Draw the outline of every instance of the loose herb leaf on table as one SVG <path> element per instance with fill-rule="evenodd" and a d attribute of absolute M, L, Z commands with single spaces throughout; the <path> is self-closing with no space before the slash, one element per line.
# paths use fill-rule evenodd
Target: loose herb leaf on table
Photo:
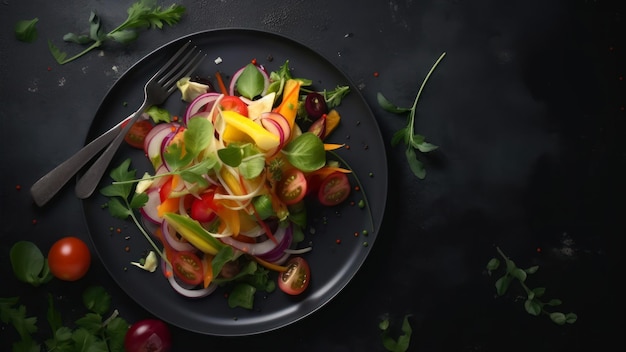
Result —
<path fill-rule="evenodd" d="M 381 335 L 382 341 L 384 346 L 387 351 L 396 352 L 403 352 L 407 351 L 410 343 L 412 333 L 412 329 L 408 319 L 409 319 L 410 315 L 405 315 L 402 322 L 401 331 L 404 333 L 395 339 L 390 336 L 390 329 L 391 325 L 388 316 L 382 319 L 379 324 L 379 328 L 382 332 Z"/>
<path fill-rule="evenodd" d="M 33 243 L 29 241 L 18 241 L 11 247 L 10 254 L 10 259 L 14 273 L 18 280 L 32 285 L 36 287 L 40 285 L 48 282 L 53 278 L 47 260 L 39 248 Z"/>
<path fill-rule="evenodd" d="M 15 35 L 17 39 L 23 42 L 32 43 L 37 39 L 38 35 L 36 25 L 39 20 L 38 17 L 30 20 L 21 20 L 17 22 L 14 28 Z"/>
<path fill-rule="evenodd" d="M 525 310 L 530 314 L 536 316 L 543 314 L 548 315 L 553 322 L 559 325 L 567 323 L 572 324 L 577 320 L 577 315 L 571 312 L 566 314 L 554 311 L 550 311 L 546 308 L 562 305 L 562 301 L 558 299 L 553 299 L 546 301 L 541 299 L 547 290 L 543 287 L 531 288 L 527 286 L 526 281 L 529 275 L 534 274 L 540 268 L 537 266 L 533 266 L 526 269 L 522 269 L 517 266 L 514 261 L 507 257 L 499 247 L 495 247 L 505 263 L 505 273 L 495 282 L 496 292 L 499 296 L 503 296 L 508 290 L 512 282 L 518 281 L 526 295 L 526 299 L 524 303 Z M 487 263 L 486 269 L 489 275 L 491 275 L 500 268 L 501 260 L 495 257 Z"/>
<path fill-rule="evenodd" d="M 427 153 L 438 148 L 436 145 L 426 142 L 426 138 L 422 135 L 415 133 L 415 121 L 417 104 L 424 88 L 428 80 L 438 65 L 446 55 L 445 51 L 433 65 L 423 81 L 420 87 L 412 106 L 408 108 L 399 107 L 390 102 L 381 92 L 377 93 L 377 100 L 380 106 L 385 110 L 397 114 L 408 113 L 407 123 L 406 127 L 396 132 L 391 141 L 392 147 L 402 142 L 406 145 L 405 155 L 410 168 L 415 176 L 420 179 L 424 179 L 426 175 L 424 164 L 417 158 L 417 151 L 423 153 Z"/>
<path fill-rule="evenodd" d="M 164 9 L 156 5 L 156 0 L 139 0 L 128 8 L 128 17 L 122 24 L 109 32 L 105 32 L 102 26 L 102 22 L 95 12 L 91 12 L 89 19 L 90 24 L 88 34 L 83 34 L 67 33 L 63 38 L 64 41 L 84 45 L 89 45 L 85 50 L 73 56 L 68 58 L 67 53 L 63 52 L 49 40 L 48 42 L 49 50 L 57 62 L 62 65 L 75 60 L 95 49 L 102 46 L 106 42 L 113 41 L 123 44 L 127 44 L 134 41 L 138 38 L 139 34 L 138 30 L 143 29 L 156 28 L 161 29 L 164 24 L 173 25 L 179 22 L 185 11 L 184 7 L 179 5 L 173 4 Z"/>

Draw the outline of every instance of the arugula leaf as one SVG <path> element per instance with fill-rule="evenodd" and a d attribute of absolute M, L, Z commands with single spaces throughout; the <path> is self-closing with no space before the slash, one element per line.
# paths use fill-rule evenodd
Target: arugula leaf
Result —
<path fill-rule="evenodd" d="M 427 153 L 438 148 L 436 145 L 426 142 L 425 137 L 414 133 L 414 129 L 417 105 L 422 92 L 428 80 L 438 65 L 446 55 L 444 51 L 428 72 L 420 87 L 413 104 L 410 108 L 399 107 L 390 102 L 381 92 L 377 93 L 377 100 L 380 107 L 389 112 L 399 114 L 408 112 L 407 126 L 397 131 L 392 138 L 391 143 L 393 147 L 403 141 L 407 148 L 405 154 L 409 166 L 414 175 L 420 179 L 424 179 L 426 175 L 425 167 L 422 162 L 418 160 L 416 150 L 422 153 Z"/>
<path fill-rule="evenodd" d="M 100 18 L 92 11 L 89 18 L 89 35 L 78 35 L 73 33 L 69 33 L 63 36 L 64 41 L 89 46 L 81 52 L 73 56 L 68 58 L 67 53 L 63 52 L 50 41 L 48 41 L 48 46 L 51 53 L 57 62 L 62 65 L 75 60 L 95 49 L 102 46 L 105 42 L 112 41 L 125 44 L 135 41 L 139 35 L 138 29 L 162 28 L 164 24 L 173 25 L 179 22 L 186 9 L 182 6 L 174 4 L 167 8 L 163 9 L 156 5 L 156 1 L 152 0 L 140 0 L 130 6 L 127 10 L 128 16 L 124 22 L 114 29 L 107 33 L 104 30 Z"/>
<path fill-rule="evenodd" d="M 37 39 L 38 35 L 36 25 L 39 20 L 38 17 L 30 20 L 21 20 L 17 22 L 14 28 L 15 35 L 18 40 L 23 42 L 32 43 Z"/>
<path fill-rule="evenodd" d="M 342 99 L 351 91 L 349 86 L 338 86 L 334 90 L 328 91 L 326 89 L 321 93 L 324 97 L 326 103 L 329 110 L 336 107 L 341 104 Z"/>

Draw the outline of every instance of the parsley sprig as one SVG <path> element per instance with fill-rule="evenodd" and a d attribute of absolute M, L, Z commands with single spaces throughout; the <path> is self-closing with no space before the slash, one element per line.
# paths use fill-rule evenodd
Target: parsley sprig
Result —
<path fill-rule="evenodd" d="M 415 121 L 417 104 L 424 88 L 428 80 L 438 65 L 446 55 L 445 51 L 433 65 L 423 81 L 420 87 L 413 104 L 410 108 L 405 108 L 399 107 L 390 102 L 381 92 L 377 93 L 377 100 L 380 106 L 385 110 L 390 112 L 399 114 L 408 112 L 407 126 L 396 132 L 392 138 L 391 143 L 393 147 L 402 141 L 407 147 L 405 154 L 410 168 L 416 177 L 420 179 L 424 179 L 426 175 L 424 164 L 418 159 L 416 151 L 423 153 L 427 153 L 438 148 L 436 145 L 426 142 L 426 138 L 422 135 L 415 133 Z"/>
<path fill-rule="evenodd" d="M 159 247 L 155 243 L 150 235 L 145 230 L 139 221 L 134 211 L 145 205 L 148 200 L 148 195 L 145 193 L 138 193 L 134 192 L 134 182 L 136 179 L 136 170 L 130 170 L 131 159 L 129 157 L 109 173 L 114 182 L 100 190 L 102 194 L 110 198 L 106 204 L 109 212 L 112 216 L 124 220 L 130 217 L 136 226 L 158 254 L 168 263 L 167 258 Z"/>
<path fill-rule="evenodd" d="M 48 41 L 49 49 L 56 61 L 62 65 L 75 60 L 95 49 L 101 46 L 106 42 L 111 41 L 126 44 L 134 41 L 138 38 L 139 34 L 138 30 L 143 29 L 156 28 L 161 29 L 164 24 L 171 25 L 178 23 L 185 10 L 183 6 L 174 4 L 164 9 L 156 5 L 156 0 L 140 0 L 132 5 L 127 9 L 128 17 L 124 22 L 108 33 L 104 31 L 101 20 L 95 12 L 91 12 L 89 19 L 90 26 L 88 34 L 83 34 L 67 33 L 63 38 L 64 41 L 84 45 L 89 45 L 85 50 L 73 56 L 68 58 L 67 53 L 63 52 L 50 41 Z"/>
<path fill-rule="evenodd" d="M 503 296 L 509 288 L 512 282 L 518 281 L 527 296 L 524 305 L 526 311 L 530 314 L 536 316 L 543 314 L 548 315 L 553 322 L 559 325 L 567 323 L 572 324 L 577 320 L 577 315 L 571 312 L 566 314 L 559 312 L 550 312 L 545 307 L 554 307 L 562 304 L 562 301 L 558 299 L 553 299 L 546 301 L 542 301 L 541 298 L 544 294 L 546 290 L 544 287 L 530 288 L 526 283 L 528 275 L 533 274 L 540 268 L 537 266 L 533 266 L 526 269 L 522 269 L 516 266 L 515 262 L 505 255 L 499 247 L 496 247 L 498 253 L 503 259 L 505 263 L 505 272 L 495 283 L 496 291 L 498 296 Z M 494 257 L 488 263 L 486 267 L 489 275 L 499 268 L 501 261 Z"/>

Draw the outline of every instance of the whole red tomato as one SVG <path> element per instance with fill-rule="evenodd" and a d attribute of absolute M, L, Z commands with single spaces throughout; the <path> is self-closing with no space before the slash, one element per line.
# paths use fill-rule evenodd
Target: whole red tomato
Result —
<path fill-rule="evenodd" d="M 87 272 L 91 263 L 91 254 L 89 249 L 85 242 L 79 238 L 70 236 L 62 238 L 53 244 L 48 253 L 48 262 L 51 273 L 57 278 L 66 281 L 75 281 L 83 277 Z"/>

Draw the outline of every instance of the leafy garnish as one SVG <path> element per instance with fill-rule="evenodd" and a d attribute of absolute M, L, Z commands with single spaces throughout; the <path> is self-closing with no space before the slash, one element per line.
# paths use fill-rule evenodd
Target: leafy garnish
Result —
<path fill-rule="evenodd" d="M 444 57 L 446 53 L 444 52 L 433 65 L 423 81 L 420 87 L 413 104 L 410 108 L 405 108 L 399 107 L 393 104 L 379 92 L 377 98 L 379 105 L 385 110 L 390 112 L 399 114 L 404 113 L 409 113 L 406 127 L 396 132 L 392 138 L 391 143 L 393 147 L 402 141 L 407 147 L 405 154 L 410 168 L 416 177 L 420 179 L 424 179 L 426 175 L 424 164 L 417 158 L 416 150 L 422 153 L 427 153 L 438 148 L 437 146 L 427 142 L 424 136 L 415 133 L 414 128 L 417 104 L 424 88 L 429 78 Z"/>
<path fill-rule="evenodd" d="M 259 71 L 254 64 L 250 63 L 245 66 L 245 67 L 236 82 L 236 88 L 239 93 L 243 96 L 249 99 L 253 99 L 262 93 L 264 88 L 264 77 Z"/>
<path fill-rule="evenodd" d="M 338 86 L 333 90 L 327 91 L 326 89 L 322 92 L 320 92 L 324 97 L 326 103 L 329 110 L 336 107 L 340 104 L 342 100 L 350 91 L 349 86 Z"/>
<path fill-rule="evenodd" d="M 562 301 L 558 299 L 552 299 L 546 302 L 540 299 L 544 294 L 546 290 L 544 287 L 530 288 L 526 285 L 527 276 L 534 273 L 540 268 L 536 265 L 525 269 L 518 268 L 512 259 L 506 256 L 500 248 L 496 247 L 499 254 L 503 259 L 505 263 L 505 273 L 495 282 L 496 292 L 498 296 L 503 296 L 507 291 L 513 281 L 517 280 L 523 289 L 526 295 L 524 306 L 527 313 L 536 316 L 543 314 L 548 315 L 553 322 L 559 325 L 567 323 L 572 324 L 577 320 L 577 315 L 571 312 L 566 314 L 559 312 L 550 312 L 545 307 L 554 307 L 562 304 Z M 486 267 L 489 275 L 499 268 L 501 263 L 499 259 L 494 257 L 488 262 Z"/>
<path fill-rule="evenodd" d="M 281 152 L 293 166 L 305 172 L 309 172 L 314 171 L 324 166 L 326 161 L 324 147 L 323 143 L 318 136 L 310 132 L 305 132 L 288 143 L 281 151 Z"/>
<path fill-rule="evenodd" d="M 169 7 L 164 9 L 156 5 L 156 0 L 140 0 L 128 7 L 128 17 L 120 26 L 107 33 L 104 30 L 100 18 L 92 11 L 89 20 L 90 25 L 89 30 L 89 34 L 82 34 L 68 33 L 63 38 L 64 41 L 84 45 L 89 45 L 85 50 L 73 56 L 68 58 L 67 53 L 63 52 L 50 41 L 48 41 L 49 50 L 57 62 L 62 65 L 75 60 L 81 57 L 91 51 L 101 46 L 106 42 L 111 41 L 117 42 L 123 44 L 127 44 L 137 39 L 139 35 L 138 30 L 143 29 L 156 28 L 161 29 L 164 24 L 173 25 L 179 22 L 186 9 L 182 6 L 173 4 Z"/>
<path fill-rule="evenodd" d="M 17 22 L 14 28 L 15 35 L 17 39 L 23 42 L 32 43 L 37 39 L 38 35 L 36 25 L 39 20 L 38 17 L 30 20 L 21 20 Z"/>
<path fill-rule="evenodd" d="M 165 261 L 169 263 L 166 257 L 161 250 L 155 243 L 150 235 L 145 230 L 139 221 L 134 211 L 144 206 L 148 200 L 147 193 L 139 193 L 133 192 L 134 184 L 126 181 L 135 181 L 136 170 L 129 170 L 131 161 L 130 158 L 124 161 L 110 172 L 111 179 L 120 183 L 115 182 L 105 187 L 100 190 L 101 194 L 110 198 L 106 205 L 111 215 L 124 220 L 130 217 L 141 232 L 154 249 Z"/>
<path fill-rule="evenodd" d="M 44 341 L 47 351 L 119 351 L 123 350 L 125 335 L 129 327 L 128 322 L 119 316 L 119 312 L 115 309 L 107 319 L 103 319 L 103 315 L 109 312 L 111 299 L 110 295 L 101 286 L 93 286 L 87 288 L 83 294 L 82 299 L 88 312 L 83 316 L 75 321 L 75 326 L 71 327 L 65 326 L 59 311 L 55 308 L 52 296 L 48 294 L 48 304 L 47 319 L 52 335 Z M 19 297 L 0 298 L 0 321 L 13 326 L 19 334 L 20 340 L 14 343 L 12 347 L 12 351 L 41 351 L 41 346 L 35 339 L 38 335 L 37 317 L 33 316 L 27 318 L 25 305 L 18 305 Z"/>
<path fill-rule="evenodd" d="M 10 259 L 15 276 L 21 281 L 32 285 L 36 287 L 42 284 L 49 282 L 53 277 L 50 271 L 48 263 L 42 252 L 40 250 L 35 244 L 29 241 L 18 241 L 11 247 L 10 254 Z"/>
<path fill-rule="evenodd" d="M 286 81 L 290 79 L 295 79 L 301 82 L 301 87 L 308 86 L 312 84 L 312 80 L 303 78 L 294 78 L 291 73 L 289 65 L 289 60 L 286 60 L 284 64 L 280 66 L 278 70 L 270 72 L 270 84 L 267 91 L 268 94 L 273 92 L 276 93 L 275 98 L 275 102 L 279 100 L 282 95 Z"/>
<path fill-rule="evenodd" d="M 383 318 L 379 324 L 379 329 L 383 332 L 381 333 L 382 341 L 384 346 L 387 351 L 396 352 L 403 352 L 407 351 L 409 346 L 412 333 L 412 329 L 408 319 L 411 315 L 405 315 L 402 324 L 401 329 L 403 334 L 399 336 L 396 340 L 390 336 L 390 327 L 391 325 L 388 317 Z"/>

